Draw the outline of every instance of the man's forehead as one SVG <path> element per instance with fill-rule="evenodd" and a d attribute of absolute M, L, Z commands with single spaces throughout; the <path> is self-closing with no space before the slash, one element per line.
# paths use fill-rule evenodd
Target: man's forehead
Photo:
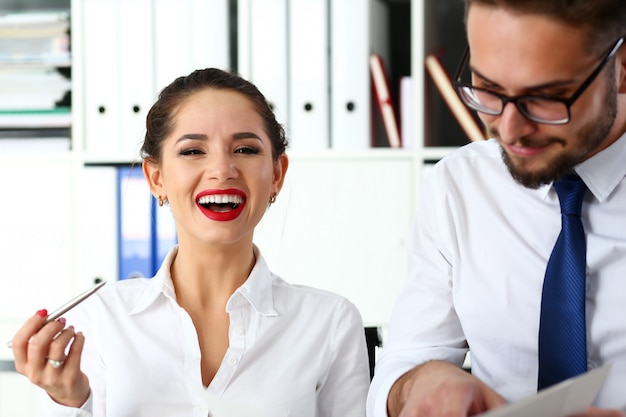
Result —
<path fill-rule="evenodd" d="M 490 80 L 502 85 L 519 83 L 523 80 L 523 85 L 548 83 L 554 81 L 555 77 L 567 79 L 586 69 L 597 58 L 586 55 L 584 46 L 585 32 L 559 22 L 542 15 L 511 12 L 505 9 L 479 5 L 474 5 L 469 8 L 467 27 L 470 52 L 470 67 Z"/>

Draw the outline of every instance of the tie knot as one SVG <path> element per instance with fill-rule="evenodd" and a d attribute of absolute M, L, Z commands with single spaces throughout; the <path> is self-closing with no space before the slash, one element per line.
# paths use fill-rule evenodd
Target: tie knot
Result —
<path fill-rule="evenodd" d="M 578 175 L 568 175 L 555 182 L 554 184 L 559 200 L 561 208 L 561 213 L 564 215 L 573 215 L 580 216 L 581 212 L 584 195 L 587 189 L 586 185 Z"/>

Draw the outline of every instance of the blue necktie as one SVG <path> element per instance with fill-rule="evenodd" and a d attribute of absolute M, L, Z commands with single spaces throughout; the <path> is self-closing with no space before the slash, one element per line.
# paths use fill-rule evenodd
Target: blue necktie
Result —
<path fill-rule="evenodd" d="M 562 221 L 562 228 L 548 263 L 543 286 L 539 332 L 539 366 L 538 389 L 542 389 L 587 371 L 585 305 L 585 291 L 586 243 L 584 231 L 580 216 L 586 187 L 583 181 L 577 176 L 567 176 L 554 183 L 561 205 Z"/>

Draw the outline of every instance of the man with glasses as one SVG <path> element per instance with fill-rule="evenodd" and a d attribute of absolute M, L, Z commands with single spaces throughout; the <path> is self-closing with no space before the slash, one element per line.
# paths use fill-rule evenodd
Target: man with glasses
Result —
<path fill-rule="evenodd" d="M 425 181 L 409 242 L 409 276 L 392 312 L 387 340 L 377 363 L 368 401 L 368 415 L 412 417 L 436 416 L 461 417 L 477 414 L 535 394 L 535 392 L 608 363 L 611 368 L 593 406 L 584 415 L 626 417 L 626 166 L 626 0 L 465 0 L 468 47 L 453 83 L 463 102 L 478 114 L 491 139 L 462 147 L 437 163 Z M 471 354 L 471 374 L 461 368 L 468 350 Z"/>

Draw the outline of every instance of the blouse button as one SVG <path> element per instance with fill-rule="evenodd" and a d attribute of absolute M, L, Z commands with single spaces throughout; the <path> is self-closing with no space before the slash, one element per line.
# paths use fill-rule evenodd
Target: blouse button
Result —
<path fill-rule="evenodd" d="M 234 366 L 236 365 L 238 361 L 237 358 L 233 357 L 231 357 L 228 359 L 228 363 L 230 366 Z"/>
<path fill-rule="evenodd" d="M 243 335 L 244 331 L 245 330 L 241 327 L 236 327 L 234 330 L 235 335 L 239 336 Z"/>

